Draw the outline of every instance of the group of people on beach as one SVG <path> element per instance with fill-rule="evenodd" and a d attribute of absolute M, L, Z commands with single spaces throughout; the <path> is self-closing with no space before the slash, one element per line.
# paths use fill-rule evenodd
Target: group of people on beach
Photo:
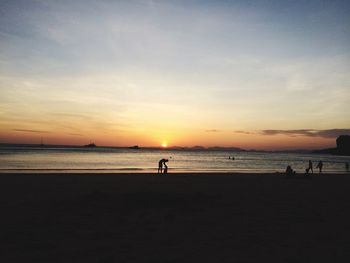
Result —
<path fill-rule="evenodd" d="M 311 170 L 311 173 L 313 173 L 313 164 L 311 160 L 309 160 L 309 162 L 308 166 L 305 171 L 307 175 L 308 174 L 309 174 Z M 322 160 L 320 160 L 316 167 L 317 168 L 319 169 L 319 173 L 322 173 L 323 164 Z"/>
<path fill-rule="evenodd" d="M 310 171 L 313 175 L 313 164 L 311 160 L 308 161 L 308 166 L 305 170 L 305 175 L 309 175 Z M 286 175 L 288 176 L 295 175 L 296 173 L 296 171 L 292 169 L 290 165 L 288 165 L 286 169 Z M 317 165 L 317 166 L 315 167 L 319 169 L 319 173 L 322 173 L 323 165 L 323 164 L 322 160 L 320 160 Z"/>
<path fill-rule="evenodd" d="M 309 174 L 310 170 L 312 174 L 313 172 L 313 166 L 311 160 L 309 160 L 309 165 L 307 169 L 306 167 L 306 174 Z M 324 163 L 320 160 L 316 167 L 317 168 L 319 169 L 319 173 L 322 173 L 323 164 Z M 349 164 L 347 161 L 345 164 L 345 168 L 346 172 L 349 172 Z"/>
<path fill-rule="evenodd" d="M 168 167 L 166 163 L 170 160 L 162 158 L 164 159 L 159 160 L 158 165 L 158 174 L 167 174 L 168 172 Z M 313 175 L 313 164 L 311 160 L 308 161 L 308 166 L 305 170 L 305 174 L 306 176 L 310 174 L 310 171 Z M 286 169 L 286 175 L 288 176 L 295 175 L 296 173 L 296 171 L 292 169 L 292 168 L 289 164 Z M 321 160 L 317 163 L 316 170 L 317 168 L 319 169 L 319 173 L 322 173 L 323 165 L 323 161 Z M 345 165 L 347 173 L 348 171 L 349 173 L 349 163 L 346 162 Z M 232 157 L 232 160 L 234 160 L 234 157 Z M 228 158 L 231 159 L 231 157 Z"/>

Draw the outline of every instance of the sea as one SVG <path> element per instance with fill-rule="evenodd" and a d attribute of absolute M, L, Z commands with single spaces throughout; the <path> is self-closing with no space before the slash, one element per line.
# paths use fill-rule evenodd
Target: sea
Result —
<path fill-rule="evenodd" d="M 17 172 L 39 173 L 52 172 L 73 173 L 71 172 L 97 173 L 118 173 L 133 172 L 156 173 L 158 168 L 158 161 L 163 158 L 168 159 L 168 173 L 192 172 L 190 173 L 214 172 L 264 173 L 284 172 L 288 164 L 298 173 L 304 173 L 310 159 L 313 162 L 314 172 L 319 172 L 316 168 L 317 163 L 322 159 L 323 165 L 323 173 L 346 173 L 345 163 L 350 163 L 350 156 L 339 156 L 301 152 L 264 152 L 248 151 L 181 149 L 138 149 L 103 147 L 92 147 L 90 148 L 78 147 L 45 146 L 41 147 L 36 146 L 2 145 L 0 148 L 0 173 Z"/>

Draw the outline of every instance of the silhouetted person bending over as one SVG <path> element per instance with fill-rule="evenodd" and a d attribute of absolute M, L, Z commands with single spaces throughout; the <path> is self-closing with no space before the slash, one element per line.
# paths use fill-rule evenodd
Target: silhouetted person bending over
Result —
<path fill-rule="evenodd" d="M 158 172 L 158 173 L 162 173 L 163 169 L 163 165 L 167 165 L 164 163 L 168 162 L 168 159 L 162 159 L 159 161 Z"/>

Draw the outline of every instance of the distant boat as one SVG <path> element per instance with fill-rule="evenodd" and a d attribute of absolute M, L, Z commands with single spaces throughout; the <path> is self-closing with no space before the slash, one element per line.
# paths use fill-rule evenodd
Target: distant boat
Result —
<path fill-rule="evenodd" d="M 85 147 L 89 147 L 90 148 L 97 147 L 96 144 L 92 143 L 82 146 Z"/>

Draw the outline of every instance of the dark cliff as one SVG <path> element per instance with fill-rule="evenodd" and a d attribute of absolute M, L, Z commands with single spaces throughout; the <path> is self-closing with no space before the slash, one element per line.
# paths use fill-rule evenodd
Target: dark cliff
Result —
<path fill-rule="evenodd" d="M 345 155 L 350 155 L 350 136 L 348 135 L 342 135 L 338 137 L 336 141 L 337 146 L 336 150 L 337 149 L 338 154 Z"/>
<path fill-rule="evenodd" d="M 318 153 L 324 153 L 338 155 L 345 155 L 350 156 L 350 136 L 348 135 L 340 135 L 336 140 L 336 148 L 324 149 L 320 150 L 316 150 L 313 152 Z"/>

